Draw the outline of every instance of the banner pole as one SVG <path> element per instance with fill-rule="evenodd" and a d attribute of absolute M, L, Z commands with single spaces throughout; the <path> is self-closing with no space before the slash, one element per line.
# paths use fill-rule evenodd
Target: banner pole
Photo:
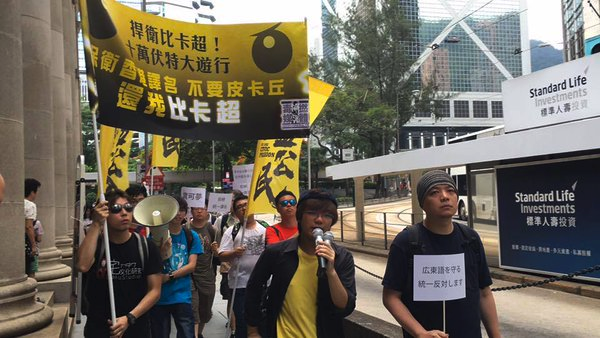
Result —
<path fill-rule="evenodd" d="M 233 311 L 237 286 L 237 283 L 239 274 L 239 270 L 240 266 L 239 261 L 240 257 L 235 259 L 239 262 L 236 266 L 236 272 L 234 281 L 234 285 L 231 298 L 231 308 L 229 311 L 229 315 L 228 317 L 230 322 L 233 315 Z M 245 229 L 247 222 L 248 217 L 246 215 L 243 222 L 242 227 L 241 237 L 240 242 L 242 247 L 244 242 L 243 243 L 245 233 Z M 226 335 L 227 338 L 231 336 L 231 323 L 229 323 Z M 235 251 L 235 246 L 234 249 Z"/>
<path fill-rule="evenodd" d="M 103 235 L 107 265 L 107 275 L 109 291 L 109 298 L 111 315 L 111 319 L 113 326 L 116 322 L 116 316 L 113 281 L 112 277 L 111 256 L 109 243 L 108 228 L 106 218 L 103 225 Z M 94 134 L 94 141 L 97 161 L 98 181 L 98 188 L 101 202 L 105 202 L 104 187 L 100 150 L 98 136 L 98 128 L 96 118 L 96 111 L 98 106 L 97 104 L 91 109 Z"/>
<path fill-rule="evenodd" d="M 154 167 L 150 167 L 151 173 L 151 177 L 150 175 L 151 179 L 150 190 L 150 195 L 154 195 L 154 181 L 153 183 L 154 179 L 153 180 L 154 176 Z"/>
<path fill-rule="evenodd" d="M 83 223 L 85 215 L 86 196 L 85 175 L 85 159 L 84 155 L 79 155 L 80 183 L 79 219 L 77 234 L 78 232 L 77 245 L 78 251 L 85 235 L 85 232 L 83 227 Z M 82 297 L 83 299 L 82 290 L 82 274 L 79 270 L 77 273 L 76 286 L 76 304 L 75 319 L 77 324 L 81 323 L 81 315 Z"/>
<path fill-rule="evenodd" d="M 312 185 L 311 184 L 312 179 L 311 174 L 311 156 L 310 137 L 310 132 L 307 141 L 307 150 L 308 158 L 307 156 L 308 170 L 308 190 L 310 190 Z"/>
<path fill-rule="evenodd" d="M 215 162 L 215 142 L 213 139 L 212 144 L 212 178 L 213 192 L 217 191 L 216 190 L 216 181 Z"/>

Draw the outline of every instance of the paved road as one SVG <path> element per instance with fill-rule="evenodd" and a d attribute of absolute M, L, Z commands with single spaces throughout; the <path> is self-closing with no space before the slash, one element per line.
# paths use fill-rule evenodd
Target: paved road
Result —
<path fill-rule="evenodd" d="M 600 337 L 600 300 L 541 288 L 527 288 L 509 291 L 495 292 L 495 297 L 500 320 L 503 337 L 583 337 Z M 357 269 L 356 276 L 358 297 L 357 302 L 357 310 L 395 324 L 396 322 L 383 306 L 381 299 L 381 281 Z M 385 270 L 386 259 L 385 258 L 354 252 L 355 264 L 377 275 L 382 276 Z M 514 285 L 513 283 L 498 280 L 494 280 L 493 288 Z"/>

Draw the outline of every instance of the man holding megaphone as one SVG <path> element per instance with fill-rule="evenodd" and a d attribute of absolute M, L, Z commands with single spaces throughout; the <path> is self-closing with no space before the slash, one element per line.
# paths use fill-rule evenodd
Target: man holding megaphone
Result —
<path fill-rule="evenodd" d="M 343 337 L 343 318 L 353 312 L 356 301 L 355 272 L 353 258 L 350 252 L 343 247 L 335 245 L 332 241 L 333 237 L 329 231 L 338 219 L 336 199 L 331 194 L 318 190 L 311 190 L 302 194 L 297 205 L 298 236 L 269 246 L 265 250 L 257 262 L 248 282 L 245 308 L 246 320 L 248 327 L 248 337 L 326 337 L 330 338 Z M 262 290 L 271 276 L 271 283 L 267 291 L 266 300 L 263 304 Z M 266 326 L 263 331 L 259 333 L 259 324 L 263 323 L 263 309 L 266 310 Z"/>
<path fill-rule="evenodd" d="M 87 320 L 84 331 L 85 337 L 106 337 L 110 336 L 125 337 L 148 337 L 150 333 L 150 323 L 146 313 L 158 301 L 161 291 L 161 268 L 159 251 L 155 245 L 141 236 L 129 232 L 133 208 L 127 194 L 118 189 L 106 194 L 106 201 L 97 203 L 93 211 L 91 224 L 77 254 L 77 269 L 87 274 L 86 293 L 88 304 Z M 110 322 L 109 288 L 107 280 L 106 251 L 101 236 L 105 219 L 107 222 L 115 300 L 116 323 Z"/>

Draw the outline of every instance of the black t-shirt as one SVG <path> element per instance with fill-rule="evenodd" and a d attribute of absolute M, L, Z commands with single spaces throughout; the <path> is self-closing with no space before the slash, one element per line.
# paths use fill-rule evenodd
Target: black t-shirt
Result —
<path fill-rule="evenodd" d="M 446 302 L 446 332 L 452 337 L 468 338 L 481 336 L 479 304 L 480 298 L 480 290 L 492 284 L 483 246 L 479 237 L 477 236 L 475 245 L 480 246 L 478 251 L 465 244 L 468 240 L 455 223 L 453 233 L 446 235 L 439 235 L 431 232 L 420 223 L 416 225 L 419 232 L 419 243 L 423 245 L 423 255 L 441 254 L 452 254 L 465 253 L 466 298 Z M 386 270 L 382 284 L 386 287 L 402 293 L 401 299 L 418 322 L 427 330 L 443 330 L 442 301 L 413 301 L 413 285 L 412 256 L 410 245 L 409 231 L 402 231 L 395 238 L 390 249 Z M 405 337 L 410 337 L 409 333 L 404 331 Z"/>
<path fill-rule="evenodd" d="M 122 244 L 110 243 L 110 248 L 112 264 L 112 271 L 116 316 L 120 317 L 131 311 L 147 293 L 147 276 L 161 272 L 161 262 L 158 249 L 151 241 L 147 241 L 148 257 L 145 261 L 143 272 L 137 237 L 131 234 L 130 239 Z M 92 325 L 102 328 L 110 317 L 110 305 L 109 301 L 106 262 L 105 254 L 100 260 L 95 262 L 87 273 L 88 282 L 86 296 L 89 303 L 88 317 L 87 321 Z M 145 328 L 149 324 L 146 314 L 137 319 L 135 326 L 128 328 L 127 333 L 135 333 L 136 327 Z M 96 249 L 95 257 L 99 256 L 100 240 Z"/>

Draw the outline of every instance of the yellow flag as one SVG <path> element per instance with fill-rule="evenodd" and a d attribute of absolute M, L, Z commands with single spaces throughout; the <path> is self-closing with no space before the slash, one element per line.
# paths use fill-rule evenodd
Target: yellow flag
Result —
<path fill-rule="evenodd" d="M 283 190 L 289 190 L 299 197 L 299 158 L 303 138 L 295 138 L 293 139 L 259 140 L 257 144 L 253 175 L 249 197 L 249 203 L 248 214 L 265 213 L 276 213 L 276 208 L 274 200 L 276 195 Z M 311 125 L 318 116 L 335 87 L 332 85 L 309 76 L 309 108 Z"/>
<path fill-rule="evenodd" d="M 309 77 L 309 103 L 310 121 L 310 125 L 314 124 L 313 123 L 320 113 L 335 87 L 332 85 L 312 77 Z"/>
<path fill-rule="evenodd" d="M 302 138 L 295 139 L 259 140 L 257 144 L 255 161 L 252 181 L 249 196 L 249 203 L 248 214 L 265 213 L 276 213 L 274 198 L 283 190 L 288 190 L 299 196 L 299 164 Z"/>
<path fill-rule="evenodd" d="M 178 162 L 180 149 L 180 139 L 174 137 L 157 135 L 153 135 L 152 160 L 152 166 L 157 167 L 168 167 L 175 168 L 178 166 Z"/>
<path fill-rule="evenodd" d="M 133 133 L 127 130 L 120 129 L 102 125 L 100 131 L 100 146 L 102 173 L 102 177 L 104 181 L 105 192 L 109 192 L 115 189 L 125 190 L 129 187 L 128 170 L 128 165 Z"/>

